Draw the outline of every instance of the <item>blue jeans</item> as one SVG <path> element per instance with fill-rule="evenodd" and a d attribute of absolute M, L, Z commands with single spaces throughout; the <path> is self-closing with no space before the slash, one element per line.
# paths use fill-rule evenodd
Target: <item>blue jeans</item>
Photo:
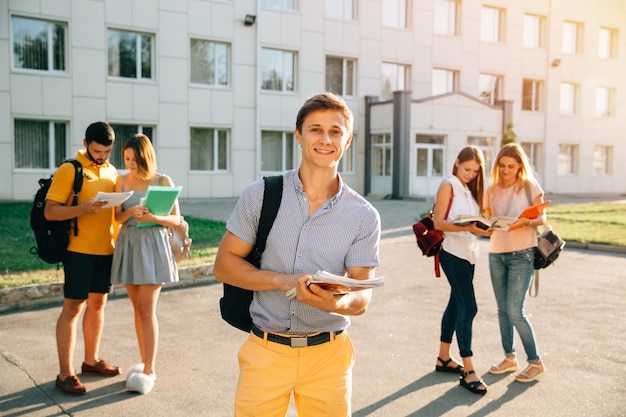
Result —
<path fill-rule="evenodd" d="M 456 330 L 456 335 L 461 357 L 471 357 L 473 354 L 471 347 L 472 339 L 472 330 L 473 320 L 477 312 L 477 307 L 473 283 L 475 265 L 471 264 L 466 260 L 457 257 L 443 250 L 440 253 L 440 263 L 451 287 L 451 292 L 449 300 L 442 319 L 441 328 L 441 336 L 440 341 L 446 343 L 451 343 L 453 334 Z"/>
<path fill-rule="evenodd" d="M 534 260 L 534 248 L 522 250 L 506 253 L 489 253 L 489 266 L 492 284 L 497 304 L 502 346 L 506 355 L 511 356 L 516 354 L 514 338 L 514 328 L 517 330 L 530 363 L 540 360 L 537 350 L 537 346 L 532 326 L 524 310 L 524 305 L 534 272 L 533 264 Z"/>

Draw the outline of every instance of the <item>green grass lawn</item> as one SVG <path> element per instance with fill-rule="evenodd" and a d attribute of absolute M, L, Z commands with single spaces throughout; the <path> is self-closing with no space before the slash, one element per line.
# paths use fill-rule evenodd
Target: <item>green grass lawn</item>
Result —
<path fill-rule="evenodd" d="M 63 278 L 63 271 L 58 269 L 56 265 L 49 265 L 30 253 L 30 248 L 36 244 L 29 223 L 30 203 L 2 203 L 0 207 L 0 235 L 5 237 L 0 242 L 0 288 L 47 282 L 61 282 Z M 570 242 L 574 241 L 592 243 L 626 246 L 626 203 L 604 202 L 599 203 L 555 205 L 547 207 L 548 222 L 563 239 Z M 193 240 L 192 249 L 192 256 L 179 264 L 183 267 L 198 264 L 213 262 L 219 242 L 225 230 L 225 222 L 200 219 L 186 216 L 185 218 L 190 225 L 190 235 Z"/>
<path fill-rule="evenodd" d="M 51 265 L 44 262 L 30 252 L 30 248 L 35 246 L 35 239 L 29 224 L 29 219 L 31 203 L 1 203 L 0 208 L 0 235 L 5 237 L 0 243 L 0 288 L 47 282 L 63 282 L 63 271 L 58 269 L 57 265 Z M 225 222 L 200 219 L 184 216 L 190 226 L 190 236 L 193 240 L 191 257 L 179 263 L 181 267 L 211 262 L 214 260 L 220 240 L 225 230 Z"/>

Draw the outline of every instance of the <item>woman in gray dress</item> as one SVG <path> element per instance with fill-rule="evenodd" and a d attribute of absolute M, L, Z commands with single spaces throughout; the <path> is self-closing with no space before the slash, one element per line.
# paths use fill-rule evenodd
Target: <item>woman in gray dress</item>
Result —
<path fill-rule="evenodd" d="M 141 363 L 131 366 L 126 373 L 127 382 L 126 386 L 127 390 L 144 394 L 152 391 L 156 378 L 155 366 L 159 332 L 156 311 L 158 298 L 163 284 L 178 281 L 178 272 L 175 260 L 169 243 L 167 227 L 179 224 L 180 220 L 178 201 L 176 201 L 170 215 L 156 216 L 140 203 L 150 185 L 174 186 L 169 176 L 158 173 L 154 149 L 148 137 L 142 134 L 136 134 L 127 140 L 123 148 L 124 163 L 129 173 L 118 176 L 115 188 L 115 192 L 134 191 L 131 197 L 120 206 L 116 207 L 115 217 L 117 222 L 122 225 L 119 232 L 113 257 L 111 279 L 113 284 L 124 284 L 133 306 L 135 327 L 141 358 Z M 152 227 L 136 227 L 141 222 L 154 223 Z"/>

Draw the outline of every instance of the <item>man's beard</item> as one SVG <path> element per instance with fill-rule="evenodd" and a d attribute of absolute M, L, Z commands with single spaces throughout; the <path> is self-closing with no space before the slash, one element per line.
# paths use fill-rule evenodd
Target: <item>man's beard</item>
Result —
<path fill-rule="evenodd" d="M 90 152 L 88 148 L 87 147 L 86 151 L 88 158 L 96 164 L 99 165 L 103 165 L 106 161 L 106 159 L 102 160 L 98 160 L 93 157 Z"/>

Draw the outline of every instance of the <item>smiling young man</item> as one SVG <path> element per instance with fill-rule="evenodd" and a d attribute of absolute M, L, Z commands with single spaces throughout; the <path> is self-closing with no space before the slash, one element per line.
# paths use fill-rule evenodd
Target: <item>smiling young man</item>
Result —
<path fill-rule="evenodd" d="M 113 235 L 113 208 L 101 209 L 106 202 L 98 202 L 93 199 L 99 191 L 113 192 L 117 174 L 115 167 L 108 162 L 115 138 L 114 130 L 106 122 L 95 122 L 88 126 L 83 143 L 86 149 L 78 152 L 75 159 L 82 165 L 84 178 L 77 205 L 72 206 L 75 169 L 71 164 L 62 164 L 54 174 L 52 183 L 47 195 L 45 213 L 46 219 L 59 221 L 77 218 L 78 234 L 70 233 L 70 242 L 63 263 L 65 279 L 64 286 L 64 303 L 56 327 L 56 334 L 60 371 L 56 379 L 55 386 L 64 392 L 73 395 L 82 395 L 87 391 L 74 371 L 72 361 L 76 340 L 76 325 L 81 312 L 86 304 L 83 326 L 85 350 L 82 371 L 111 376 L 121 374 L 121 369 L 99 358 L 98 353 L 104 320 L 104 309 L 111 284 L 110 279 L 111 263 L 114 246 Z"/>
<path fill-rule="evenodd" d="M 330 93 L 320 93 L 307 99 L 296 117 L 295 139 L 302 149 L 302 159 L 299 169 L 284 172 L 282 201 L 276 219 L 269 234 L 259 270 L 244 260 L 255 242 L 264 189 L 264 181 L 254 182 L 244 190 L 230 218 L 215 261 L 214 274 L 219 281 L 254 291 L 254 297 L 250 309 L 254 328 L 238 354 L 240 372 L 235 403 L 235 416 L 285 416 L 292 393 L 299 416 L 349 416 L 351 412 L 351 376 L 354 359 L 353 347 L 347 332 L 351 316 L 364 314 L 371 299 L 371 290 L 356 291 L 345 295 L 337 295 L 314 284 L 306 285 L 307 278 L 321 270 L 358 279 L 373 278 L 378 261 L 380 234 L 380 216 L 373 206 L 344 183 L 337 171 L 338 163 L 352 142 L 353 115 L 344 101 Z M 290 300 L 284 293 L 296 287 L 296 297 Z"/>

